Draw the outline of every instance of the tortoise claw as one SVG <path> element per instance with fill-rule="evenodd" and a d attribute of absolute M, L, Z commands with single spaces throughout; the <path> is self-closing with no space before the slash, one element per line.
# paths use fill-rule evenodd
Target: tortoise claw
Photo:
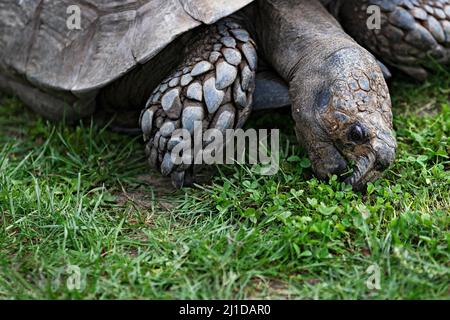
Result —
<path fill-rule="evenodd" d="M 172 181 L 172 184 L 175 188 L 180 189 L 184 187 L 185 183 L 185 171 L 177 171 L 171 174 Z"/>
<path fill-rule="evenodd" d="M 391 78 L 392 76 L 392 74 L 389 69 L 385 64 L 378 60 L 377 59 L 378 65 L 379 65 L 385 79 L 387 80 Z"/>

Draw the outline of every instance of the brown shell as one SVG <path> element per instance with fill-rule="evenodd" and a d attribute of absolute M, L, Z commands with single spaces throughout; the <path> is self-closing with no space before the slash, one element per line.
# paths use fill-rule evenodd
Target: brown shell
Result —
<path fill-rule="evenodd" d="M 0 0 L 0 73 L 13 73 L 24 77 L 38 87 L 61 91 L 70 91 L 77 95 L 88 93 L 105 86 L 131 70 L 138 64 L 144 64 L 180 35 L 202 24 L 211 24 L 224 17 L 229 15 L 242 8 L 254 0 L 124 0 L 119 1 L 103 0 L 63 0 L 59 1 L 41 0 Z M 81 30 L 68 30 L 67 20 L 70 15 L 67 10 L 70 5 L 77 5 L 81 10 Z"/>

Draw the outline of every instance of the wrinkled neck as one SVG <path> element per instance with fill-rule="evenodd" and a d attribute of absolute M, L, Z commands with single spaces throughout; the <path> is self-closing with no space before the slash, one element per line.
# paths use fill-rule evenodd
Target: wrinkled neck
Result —
<path fill-rule="evenodd" d="M 303 78 L 307 79 L 322 62 L 339 50 L 348 46 L 355 46 L 354 42 L 342 29 L 338 23 L 317 0 L 258 0 L 254 8 L 255 23 L 254 28 L 258 42 L 260 53 L 288 83 L 296 79 Z"/>

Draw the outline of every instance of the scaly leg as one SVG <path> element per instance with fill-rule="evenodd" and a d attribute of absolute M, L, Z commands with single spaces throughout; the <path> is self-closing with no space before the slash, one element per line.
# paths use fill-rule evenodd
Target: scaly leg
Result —
<path fill-rule="evenodd" d="M 216 128 L 223 132 L 227 129 L 239 128 L 243 125 L 250 113 L 252 102 L 252 95 L 255 88 L 255 75 L 257 64 L 256 47 L 248 32 L 232 19 L 225 19 L 211 26 L 204 28 L 186 50 L 186 57 L 183 63 L 158 86 L 148 100 L 147 104 L 140 117 L 140 123 L 146 144 L 146 153 L 152 166 L 160 170 L 164 176 L 171 176 L 174 186 L 180 188 L 189 184 L 194 173 L 194 165 L 189 163 L 179 164 L 174 164 L 172 150 L 181 140 L 173 134 L 178 129 L 185 129 L 192 135 L 194 131 L 194 122 L 202 122 L 202 131 L 211 128 Z M 195 155 L 191 151 L 191 160 Z"/>
<path fill-rule="evenodd" d="M 450 64 L 450 0 L 393 0 L 389 1 L 373 0 L 348 0 L 334 2 L 338 7 L 333 11 L 337 12 L 339 19 L 348 33 L 354 37 L 358 42 L 367 48 L 384 61 L 391 65 L 396 67 L 416 79 L 423 80 L 427 79 L 428 72 L 423 66 L 430 58 L 442 64 Z M 371 5 L 377 5 L 381 10 L 381 29 L 370 30 L 367 25 L 370 14 L 366 9 Z"/>

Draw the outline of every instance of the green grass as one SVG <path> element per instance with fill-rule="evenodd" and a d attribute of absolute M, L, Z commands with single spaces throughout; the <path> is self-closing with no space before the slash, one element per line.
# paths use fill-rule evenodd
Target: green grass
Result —
<path fill-rule="evenodd" d="M 255 176 L 247 167 L 220 167 L 220 173 L 212 183 L 176 192 L 167 186 L 169 182 L 148 169 L 139 139 L 112 133 L 85 122 L 75 127 L 49 123 L 30 112 L 15 98 L 5 97 L 0 104 L 0 297 L 5 299 L 168 298 L 242 298 L 449 299 L 450 137 L 449 75 L 443 72 L 423 85 L 397 81 L 392 88 L 396 129 L 399 145 L 398 160 L 382 179 L 368 186 L 367 194 L 355 193 L 334 178 L 327 184 L 312 178 L 309 161 L 296 145 L 289 115 L 281 114 L 253 119 L 250 125 L 282 127 L 281 171 L 274 177 Z M 379 266 L 380 290 L 367 288 L 366 282 L 372 274 L 366 271 L 371 266 Z M 74 278 L 69 268 L 74 265 L 81 269 L 81 290 L 71 290 L 65 283 Z"/>

